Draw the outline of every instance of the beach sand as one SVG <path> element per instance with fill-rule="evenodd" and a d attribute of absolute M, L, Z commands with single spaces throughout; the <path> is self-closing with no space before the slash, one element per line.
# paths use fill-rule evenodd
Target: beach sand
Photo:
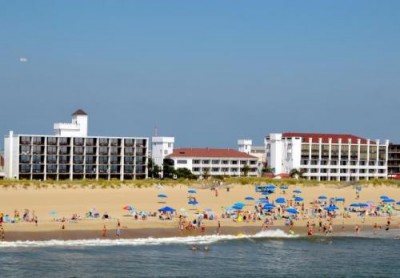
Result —
<path fill-rule="evenodd" d="M 188 185 L 179 185 L 173 187 L 165 186 L 161 188 L 157 187 L 141 188 L 122 187 L 113 189 L 109 188 L 39 188 L 0 188 L 0 212 L 12 216 L 15 210 L 19 210 L 21 217 L 25 209 L 33 210 L 38 218 L 38 224 L 24 222 L 12 224 L 8 223 L 3 224 L 6 240 L 90 239 L 95 238 L 102 238 L 102 232 L 105 224 L 107 231 L 107 238 L 116 238 L 117 218 L 121 224 L 122 238 L 164 237 L 209 234 L 215 234 L 217 230 L 217 220 L 205 220 L 206 228 L 204 234 L 200 230 L 192 231 L 178 231 L 178 218 L 171 220 L 160 220 L 156 217 L 150 217 L 146 220 L 135 220 L 122 208 L 127 205 L 133 205 L 137 211 L 146 211 L 155 212 L 163 206 L 171 206 L 179 211 L 185 208 L 189 220 L 193 220 L 196 216 L 197 209 L 188 204 Z M 284 195 L 278 188 L 271 198 L 285 197 L 287 199 L 292 199 L 294 188 L 302 191 L 301 195 L 305 200 L 305 209 L 309 208 L 311 202 L 317 199 L 320 194 L 328 197 L 346 197 L 345 205 L 355 202 L 373 201 L 375 204 L 379 203 L 381 195 L 386 195 L 398 201 L 400 200 L 400 189 L 394 186 L 363 186 L 358 200 L 353 186 L 322 185 L 318 186 L 301 186 L 291 185 Z M 253 209 L 254 201 L 244 201 L 245 196 L 252 196 L 256 199 L 260 198 L 261 193 L 256 193 L 254 185 L 229 185 L 229 191 L 224 187 L 218 189 L 218 196 L 211 190 L 200 185 L 192 185 L 197 192 L 196 197 L 199 202 L 196 208 L 203 209 L 208 208 L 218 215 L 224 211 L 224 207 L 230 206 L 237 202 L 249 204 L 245 209 Z M 333 220 L 333 232 L 354 233 L 355 225 L 360 225 L 362 232 L 371 231 L 375 222 L 384 228 L 387 217 L 366 217 L 364 221 L 353 213 L 350 218 L 339 217 Z M 219 219 L 221 224 L 221 234 L 255 234 L 261 230 L 262 221 L 237 223 L 229 219 Z M 88 219 L 83 216 L 94 207 L 101 215 L 107 212 L 112 219 Z M 294 225 L 293 232 L 304 235 L 307 231 L 306 224 L 307 220 L 297 220 Z M 277 220 L 270 229 L 280 229 L 288 233 L 289 229 L 285 224 L 283 220 Z M 54 219 L 70 218 L 77 213 L 83 220 L 61 222 Z M 391 228 L 398 228 L 399 218 L 396 214 L 392 219 Z M 156 196 L 161 193 L 166 194 L 167 198 L 161 199 Z M 340 211 L 344 205 L 339 203 Z M 57 210 L 57 214 L 50 213 Z M 318 219 L 314 221 L 318 226 Z"/>

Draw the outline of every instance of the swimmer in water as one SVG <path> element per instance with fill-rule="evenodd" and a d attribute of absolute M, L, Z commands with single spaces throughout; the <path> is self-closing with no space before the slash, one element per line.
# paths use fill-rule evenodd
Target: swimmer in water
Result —
<path fill-rule="evenodd" d="M 197 249 L 197 248 L 194 244 L 191 248 L 192 251 L 196 251 Z"/>

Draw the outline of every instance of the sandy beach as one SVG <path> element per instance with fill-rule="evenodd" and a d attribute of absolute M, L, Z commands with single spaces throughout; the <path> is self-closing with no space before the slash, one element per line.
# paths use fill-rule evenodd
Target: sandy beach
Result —
<path fill-rule="evenodd" d="M 31 217 L 33 213 L 37 216 L 37 226 L 34 222 L 4 223 L 5 240 L 91 239 L 104 237 L 104 225 L 106 229 L 106 237 L 110 239 L 117 238 L 116 234 L 118 221 L 120 222 L 121 238 L 167 237 L 209 234 L 216 234 L 219 219 L 221 225 L 220 234 L 254 234 L 260 231 L 263 225 L 263 220 L 254 220 L 238 222 L 228 218 L 220 218 L 225 209 L 235 203 L 242 202 L 246 204 L 243 211 L 254 210 L 255 201 L 246 201 L 245 197 L 250 196 L 257 199 L 263 196 L 259 193 L 255 193 L 255 185 L 231 185 L 218 188 L 218 194 L 213 190 L 201 185 L 186 186 L 186 185 L 171 186 L 155 186 L 147 188 L 122 187 L 113 189 L 109 188 L 39 188 L 14 188 L 10 187 L 0 189 L 0 212 L 12 218 L 17 210 L 21 218 L 26 209 Z M 304 205 L 305 211 L 311 209 L 311 202 L 317 200 L 320 195 L 337 198 L 341 197 L 345 198 L 344 204 L 338 203 L 338 216 L 332 220 L 333 228 L 333 233 L 354 233 L 356 224 L 360 226 L 360 233 L 367 231 L 372 231 L 375 223 L 384 230 L 387 220 L 387 215 L 359 217 L 356 213 L 351 213 L 349 218 L 344 218 L 340 215 L 351 203 L 372 201 L 375 206 L 381 201 L 380 196 L 385 195 L 398 201 L 400 200 L 400 189 L 395 186 L 377 186 L 367 185 L 363 186 L 358 200 L 354 186 L 321 185 L 317 186 L 302 186 L 290 185 L 285 195 L 278 187 L 270 197 L 271 202 L 280 196 L 289 200 L 293 198 L 293 190 L 297 189 L 303 192 L 298 195 L 304 198 Z M 158 208 L 169 206 L 175 208 L 178 214 L 186 214 L 188 222 L 196 219 L 198 210 L 210 209 L 217 218 L 213 220 L 204 220 L 205 230 L 198 229 L 191 231 L 179 231 L 179 218 L 175 217 L 171 220 L 159 220 Z M 299 213 L 299 220 L 294 220 L 293 232 L 297 234 L 307 234 L 307 221 L 311 224 L 312 220 Z M 145 220 L 135 220 L 130 211 L 122 209 L 128 205 L 133 206 L 136 211 L 144 211 L 158 215 L 154 217 L 149 217 Z M 280 229 L 289 233 L 289 226 L 285 225 L 285 219 L 278 219 L 267 229 Z M 197 193 L 190 195 L 195 197 L 199 204 L 194 206 L 188 204 L 188 188 L 195 189 Z M 399 222 L 398 210 L 393 210 L 390 229 L 398 228 Z M 90 211 L 98 212 L 100 217 L 95 218 L 87 216 Z M 158 194 L 165 194 L 168 198 L 158 198 Z M 108 214 L 110 219 L 102 219 L 103 214 Z M 73 215 L 77 215 L 77 220 L 71 220 Z M 318 224 L 318 219 L 313 220 Z M 321 219 L 325 223 L 327 219 Z"/>

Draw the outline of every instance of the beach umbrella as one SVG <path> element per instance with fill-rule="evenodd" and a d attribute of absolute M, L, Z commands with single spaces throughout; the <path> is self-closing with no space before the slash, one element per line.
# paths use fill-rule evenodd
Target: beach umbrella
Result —
<path fill-rule="evenodd" d="M 161 207 L 158 211 L 166 213 L 164 212 L 173 212 L 176 210 L 174 208 L 167 206 L 162 208 Z"/>
<path fill-rule="evenodd" d="M 272 193 L 268 191 L 264 191 L 263 190 L 262 195 L 268 195 Z"/>
<path fill-rule="evenodd" d="M 197 192 L 197 191 L 193 189 L 189 189 L 188 192 L 188 193 L 192 194 L 196 194 Z"/>
<path fill-rule="evenodd" d="M 277 198 L 275 201 L 276 203 L 281 204 L 286 203 L 286 199 L 284 198 Z"/>
<path fill-rule="evenodd" d="M 158 194 L 158 197 L 161 198 L 167 198 L 167 195 L 165 194 Z"/>
<path fill-rule="evenodd" d="M 296 196 L 294 199 L 295 202 L 301 202 L 305 200 L 302 198 L 302 197 Z"/>
<path fill-rule="evenodd" d="M 338 207 L 333 205 L 334 206 L 329 206 L 324 208 L 324 210 L 331 211 L 333 211 L 339 209 Z"/>
<path fill-rule="evenodd" d="M 198 201 L 194 200 L 190 201 L 187 203 L 190 205 L 197 205 L 198 203 Z"/>
<path fill-rule="evenodd" d="M 270 184 L 265 187 L 267 191 L 268 190 L 275 190 L 276 188 L 276 186 L 271 184 Z"/>
<path fill-rule="evenodd" d="M 134 207 L 129 205 L 127 205 L 123 207 L 123 210 L 127 210 L 130 211 L 134 210 Z"/>
<path fill-rule="evenodd" d="M 262 209 L 265 210 L 271 210 L 275 208 L 276 207 L 272 204 L 268 203 L 269 204 L 265 204 Z"/>
<path fill-rule="evenodd" d="M 338 202 L 344 202 L 345 200 L 345 198 L 336 198 L 335 201 Z"/>
<path fill-rule="evenodd" d="M 293 190 L 294 193 L 298 194 L 302 193 L 301 190 Z"/>
<path fill-rule="evenodd" d="M 293 214 L 297 214 L 299 212 L 294 208 L 289 207 L 289 208 L 286 209 L 286 211 Z"/>
<path fill-rule="evenodd" d="M 327 199 L 328 198 L 324 195 L 322 195 L 318 197 L 318 199 L 323 200 Z"/>
<path fill-rule="evenodd" d="M 388 199 L 389 197 L 385 195 L 383 195 L 379 197 L 381 198 L 379 199 L 385 200 L 383 199 Z"/>
<path fill-rule="evenodd" d="M 386 203 L 394 203 L 395 201 L 396 200 L 392 199 L 386 198 L 388 199 L 384 199 L 383 202 Z"/>
<path fill-rule="evenodd" d="M 284 185 L 280 186 L 280 189 L 283 190 L 287 190 L 288 188 L 288 186 Z"/>
<path fill-rule="evenodd" d="M 237 205 L 233 205 L 231 208 L 235 210 L 242 210 L 244 206 Z"/>
<path fill-rule="evenodd" d="M 259 198 L 258 201 L 260 203 L 268 203 L 268 200 L 265 198 Z"/>
<path fill-rule="evenodd" d="M 245 200 L 251 201 L 249 200 L 254 200 L 254 198 L 250 196 L 246 197 L 245 196 Z"/>
<path fill-rule="evenodd" d="M 238 202 L 233 205 L 234 206 L 240 206 L 245 207 L 243 206 L 247 205 L 241 202 Z"/>
<path fill-rule="evenodd" d="M 53 210 L 49 213 L 52 215 L 56 215 L 59 213 L 57 211 Z"/>

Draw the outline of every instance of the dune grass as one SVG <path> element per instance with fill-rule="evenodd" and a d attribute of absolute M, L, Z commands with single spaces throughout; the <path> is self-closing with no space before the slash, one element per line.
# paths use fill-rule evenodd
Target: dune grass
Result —
<path fill-rule="evenodd" d="M 318 186 L 323 184 L 325 185 L 340 186 L 363 185 L 367 185 L 378 186 L 387 185 L 400 187 L 400 181 L 394 180 L 389 180 L 377 179 L 366 181 L 351 182 L 328 181 L 318 181 L 302 179 L 282 179 L 282 180 L 259 177 L 227 177 L 225 178 L 213 178 L 206 180 L 190 180 L 184 179 L 172 180 L 168 179 L 162 180 L 155 179 L 135 180 L 127 180 L 121 181 L 116 179 L 110 180 L 92 180 L 88 179 L 78 180 L 63 180 L 59 181 L 51 180 L 42 181 L 30 180 L 0 180 L 0 188 L 21 188 L 25 189 L 32 188 L 40 189 L 53 188 L 71 189 L 82 188 L 92 189 L 99 188 L 107 189 L 105 188 L 117 189 L 123 187 L 148 188 L 155 185 L 170 186 L 186 185 L 189 186 L 208 186 L 222 182 L 223 186 L 234 184 L 246 185 L 263 184 L 273 184 L 277 186 L 286 185 Z"/>

